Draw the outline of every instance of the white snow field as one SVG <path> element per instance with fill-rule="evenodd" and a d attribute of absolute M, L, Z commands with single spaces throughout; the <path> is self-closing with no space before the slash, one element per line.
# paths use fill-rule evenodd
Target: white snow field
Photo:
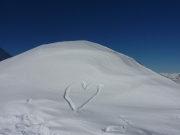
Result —
<path fill-rule="evenodd" d="M 127 56 L 107 48 L 98 44 L 86 41 L 70 41 L 68 42 L 60 42 L 47 45 L 43 45 L 19 55 L 11 58 L 4 61 L 0 62 L 0 135 L 180 135 L 180 85 L 162 76 L 139 64 L 133 59 Z"/>

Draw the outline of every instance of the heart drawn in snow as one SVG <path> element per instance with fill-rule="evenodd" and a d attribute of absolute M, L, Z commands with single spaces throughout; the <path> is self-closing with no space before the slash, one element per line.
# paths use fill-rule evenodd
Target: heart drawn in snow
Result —
<path fill-rule="evenodd" d="M 86 84 L 83 80 L 82 82 L 78 82 L 74 83 L 67 87 L 67 89 L 66 89 L 64 94 L 64 98 L 68 103 L 70 107 L 72 110 L 73 111 L 78 110 L 82 108 L 86 105 L 96 97 L 99 92 L 100 94 L 100 91 L 103 86 L 102 84 L 92 84 L 86 85 Z M 89 90 L 92 86 L 96 86 L 96 91 L 93 93 L 92 93 L 91 97 L 89 97 L 86 99 L 81 103 L 79 104 L 81 105 L 75 106 L 75 104 L 70 97 L 70 92 L 73 92 L 73 89 L 71 88 L 75 87 L 75 85 L 79 86 L 76 84 L 81 84 L 80 87 L 82 87 L 77 89 L 81 89 L 86 91 Z"/>

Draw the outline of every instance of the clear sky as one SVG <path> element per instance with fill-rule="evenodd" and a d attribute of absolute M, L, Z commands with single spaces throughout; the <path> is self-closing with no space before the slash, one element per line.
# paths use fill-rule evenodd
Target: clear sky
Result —
<path fill-rule="evenodd" d="M 135 59 L 145 66 L 157 72 L 168 72 L 166 73 L 180 72 L 180 0 L 0 0 L 0 46 L 5 50 L 12 55 L 16 55 L 43 44 L 46 44 L 54 42 L 74 40 L 86 40 L 98 43 L 108 47 L 114 50 L 129 56 Z"/>

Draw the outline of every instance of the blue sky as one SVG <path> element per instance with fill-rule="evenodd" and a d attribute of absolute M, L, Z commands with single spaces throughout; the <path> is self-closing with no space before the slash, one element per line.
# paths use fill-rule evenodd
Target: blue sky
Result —
<path fill-rule="evenodd" d="M 166 73 L 180 72 L 180 7 L 180 0 L 0 0 L 0 46 L 12 55 L 17 55 L 42 44 L 46 44 L 54 42 L 74 40 L 86 40 L 98 43 L 108 47 L 114 50 L 134 58 L 143 65 L 157 72 L 168 72 Z"/>

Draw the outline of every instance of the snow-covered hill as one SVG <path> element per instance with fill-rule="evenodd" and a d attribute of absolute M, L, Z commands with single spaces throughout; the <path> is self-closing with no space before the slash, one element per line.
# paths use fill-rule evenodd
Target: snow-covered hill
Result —
<path fill-rule="evenodd" d="M 171 73 L 173 74 L 166 73 L 162 73 L 160 74 L 171 79 L 176 82 L 180 84 L 180 73 Z"/>
<path fill-rule="evenodd" d="M 8 58 L 13 57 L 1 48 L 0 49 L 0 61 L 4 60 Z"/>
<path fill-rule="evenodd" d="M 118 135 L 122 134 L 131 135 L 175 135 L 180 134 L 180 85 L 138 64 L 134 59 L 100 45 L 86 41 L 74 41 L 70 42 L 60 42 L 47 45 L 43 45 L 24 53 L 1 62 L 0 65 L 0 134 L 13 135 L 103 135 Z"/>

